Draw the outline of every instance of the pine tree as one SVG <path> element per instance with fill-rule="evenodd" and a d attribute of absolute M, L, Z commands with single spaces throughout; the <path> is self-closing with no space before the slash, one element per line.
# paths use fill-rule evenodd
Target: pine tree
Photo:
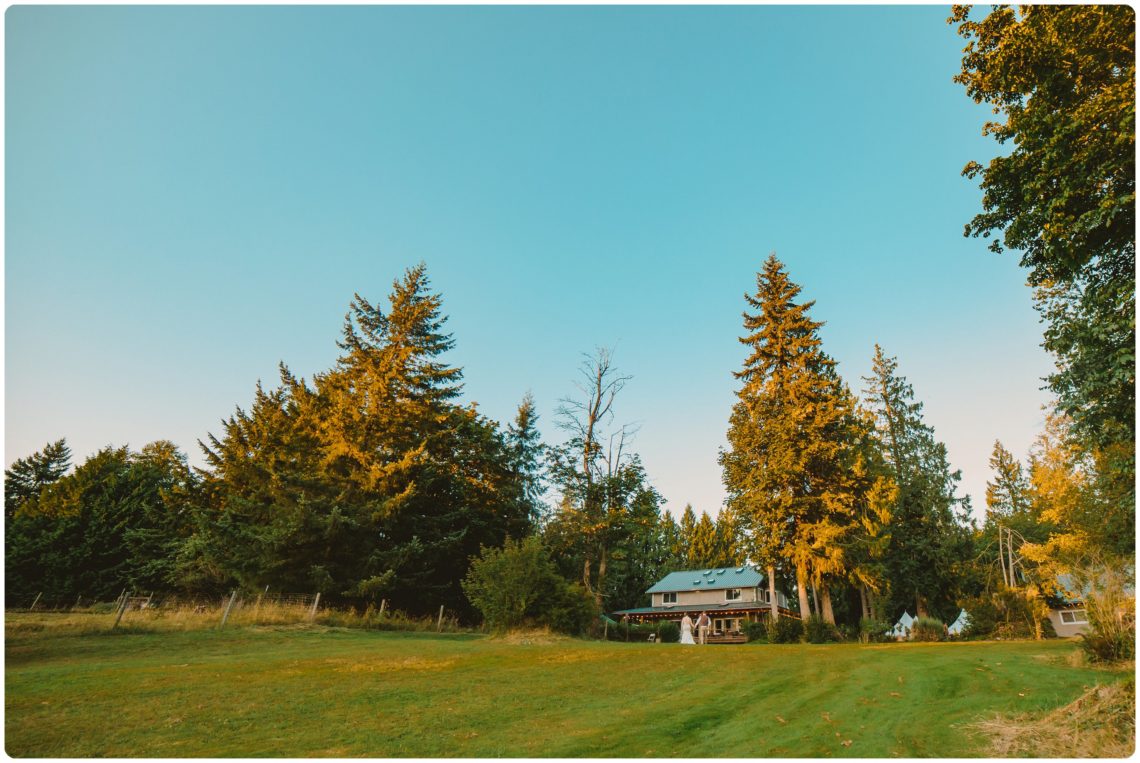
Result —
<path fill-rule="evenodd" d="M 987 516 L 1006 520 L 1028 512 L 1030 503 L 1029 485 L 1021 465 L 999 441 L 995 441 L 993 451 L 989 462 L 994 474 L 992 481 L 987 481 L 986 492 Z"/>
<path fill-rule="evenodd" d="M 733 514 L 727 509 L 722 509 L 715 521 L 715 539 L 713 560 L 710 566 L 723 567 L 733 567 L 743 564 L 747 558 L 741 543 L 739 523 Z"/>
<path fill-rule="evenodd" d="M 5 515 L 9 520 L 26 504 L 37 499 L 44 488 L 60 479 L 70 468 L 70 450 L 63 438 L 53 443 L 49 443 L 40 451 L 28 457 L 15 461 L 5 472 Z"/>
<path fill-rule="evenodd" d="M 542 496 L 545 490 L 545 473 L 544 466 L 546 449 L 537 428 L 538 416 L 532 394 L 528 392 L 519 405 L 515 419 L 507 428 L 506 438 L 511 460 L 511 465 L 522 490 L 522 499 L 527 505 L 527 511 L 530 521 L 537 525 L 543 518 Z"/>
<path fill-rule="evenodd" d="M 886 560 L 890 582 L 892 615 L 913 604 L 922 616 L 932 608 L 946 617 L 953 612 L 964 562 L 971 556 L 967 520 L 969 509 L 968 500 L 955 495 L 961 472 L 951 471 L 945 446 L 935 440 L 933 429 L 923 422 L 921 403 L 916 401 L 911 385 L 897 373 L 897 360 L 888 358 L 876 344 L 871 377 L 865 377 L 867 404 L 874 415 L 878 434 L 890 476 L 898 490 L 891 512 L 890 532 L 891 538 Z"/>
<path fill-rule="evenodd" d="M 185 567 L 190 578 L 319 591 L 356 600 L 385 596 L 393 607 L 426 612 L 443 604 L 458 612 L 469 609 L 459 583 L 482 546 L 497 547 L 508 537 L 522 537 L 530 530 L 535 485 L 526 472 L 537 437 L 530 408 L 514 442 L 473 406 L 459 406 L 462 372 L 441 359 L 455 342 L 445 331 L 441 297 L 433 292 L 422 263 L 394 282 L 386 311 L 357 294 L 350 306 L 339 345 L 343 352 L 334 367 L 305 383 L 282 366 L 280 387 L 258 391 L 249 414 L 240 410 L 226 422 L 223 437 L 210 437 L 206 451 L 210 469 L 203 492 L 206 498 L 197 533 L 187 543 Z"/>
<path fill-rule="evenodd" d="M 688 568 L 707 568 L 717 565 L 718 541 L 715 524 L 706 512 L 702 512 L 695 526 L 688 550 Z"/>
<path fill-rule="evenodd" d="M 808 613 L 808 583 L 818 584 L 823 616 L 830 619 L 830 585 L 845 574 L 844 543 L 853 523 L 857 499 L 844 475 L 853 457 L 853 401 L 835 372 L 835 361 L 823 352 L 818 332 L 823 324 L 808 317 L 813 301 L 797 301 L 802 289 L 790 280 L 783 266 L 773 253 L 758 274 L 756 295 L 745 295 L 746 302 L 756 313 L 743 313 L 746 335 L 739 340 L 752 350 L 741 371 L 734 375 L 743 382 L 730 418 L 728 437 L 730 449 L 721 453 L 728 508 L 738 518 L 749 542 L 749 557 L 770 569 L 783 563 L 795 571 L 801 613 Z"/>
<path fill-rule="evenodd" d="M 686 504 L 682 514 L 679 526 L 679 545 L 677 551 L 682 563 L 691 569 L 690 562 L 690 550 L 693 545 L 696 528 L 697 520 L 695 512 L 691 504 Z"/>

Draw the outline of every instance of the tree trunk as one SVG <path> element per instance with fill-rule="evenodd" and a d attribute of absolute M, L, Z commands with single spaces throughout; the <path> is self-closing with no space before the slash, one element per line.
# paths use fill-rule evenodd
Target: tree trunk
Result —
<path fill-rule="evenodd" d="M 925 601 L 921 593 L 916 592 L 916 617 L 923 617 L 927 616 L 927 611 L 925 605 Z"/>
<path fill-rule="evenodd" d="M 810 581 L 811 593 L 811 614 L 817 618 L 820 616 L 819 609 L 819 597 L 814 581 Z"/>
<path fill-rule="evenodd" d="M 1004 533 L 1003 528 L 999 525 L 998 527 L 999 565 L 1001 572 L 1003 583 L 1008 587 L 1011 585 L 1007 575 L 1007 571 L 1004 550 Z"/>
<path fill-rule="evenodd" d="M 589 557 L 584 558 L 582 579 L 584 587 L 587 591 L 592 591 L 590 583 L 590 571 L 591 563 Z"/>
<path fill-rule="evenodd" d="M 826 584 L 821 584 L 821 612 L 823 620 L 828 623 L 834 625 L 835 621 L 830 594 L 829 586 Z"/>
<path fill-rule="evenodd" d="M 606 550 L 603 546 L 600 553 L 600 557 L 595 595 L 596 605 L 600 611 L 604 612 L 603 593 L 603 587 L 607 563 Z"/>
<path fill-rule="evenodd" d="M 810 614 L 807 591 L 807 580 L 806 567 L 802 565 L 797 565 L 796 570 L 796 575 L 800 612 L 800 617 L 806 619 Z"/>
<path fill-rule="evenodd" d="M 861 608 L 861 618 L 872 618 L 870 607 L 869 598 L 867 594 L 866 586 L 860 584 L 859 589 Z"/>
<path fill-rule="evenodd" d="M 768 588 L 770 600 L 770 616 L 771 622 L 776 622 L 779 616 L 778 611 L 778 598 L 775 586 L 775 573 L 774 566 L 769 566 L 767 570 L 768 578 Z"/>

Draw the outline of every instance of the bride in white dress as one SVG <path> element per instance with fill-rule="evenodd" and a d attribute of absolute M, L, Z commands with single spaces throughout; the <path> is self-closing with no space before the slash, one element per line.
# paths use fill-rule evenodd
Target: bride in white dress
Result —
<path fill-rule="evenodd" d="M 693 637 L 693 622 L 689 616 L 685 615 L 681 621 L 681 631 L 680 644 L 695 644 Z"/>

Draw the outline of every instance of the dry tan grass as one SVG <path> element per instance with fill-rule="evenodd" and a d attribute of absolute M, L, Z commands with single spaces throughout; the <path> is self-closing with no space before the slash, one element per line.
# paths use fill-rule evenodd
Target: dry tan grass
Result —
<path fill-rule="evenodd" d="M 1081 757 L 1128 758 L 1135 751 L 1135 684 L 1131 681 L 1091 687 L 1071 703 L 1043 715 L 999 716 L 973 725 L 971 729 L 988 737 L 990 741 L 989 753 L 995 757 Z"/>
<path fill-rule="evenodd" d="M 555 633 L 548 628 L 518 629 L 511 630 L 504 634 L 494 637 L 497 640 L 505 643 L 526 645 L 537 644 L 551 644 L 571 640 L 567 636 Z"/>
<path fill-rule="evenodd" d="M 188 603 L 183 605 L 143 609 L 131 609 L 123 613 L 118 627 L 125 631 L 161 632 L 210 630 L 219 627 L 225 607 L 218 604 L 204 605 Z M 110 630 L 115 622 L 115 613 L 86 610 L 78 610 L 71 612 L 5 613 L 5 632 L 10 638 L 42 632 L 46 635 L 79 635 Z M 310 607 L 285 604 L 265 604 L 258 606 L 252 603 L 246 606 L 235 606 L 227 619 L 226 627 L 267 626 L 288 626 L 309 623 Z"/>

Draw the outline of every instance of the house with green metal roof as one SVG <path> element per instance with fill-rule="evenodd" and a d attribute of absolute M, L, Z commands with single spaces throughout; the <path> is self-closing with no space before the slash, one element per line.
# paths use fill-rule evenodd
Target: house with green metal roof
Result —
<path fill-rule="evenodd" d="M 614 617 L 624 617 L 635 622 L 679 621 L 687 614 L 694 618 L 702 612 L 707 614 L 713 622 L 713 640 L 742 641 L 744 622 L 765 620 L 771 613 L 771 602 L 767 577 L 755 564 L 737 567 L 715 568 L 672 572 L 649 588 L 650 606 L 613 612 Z M 776 589 L 777 607 L 780 616 L 799 618 L 799 613 L 793 610 L 785 593 Z"/>

